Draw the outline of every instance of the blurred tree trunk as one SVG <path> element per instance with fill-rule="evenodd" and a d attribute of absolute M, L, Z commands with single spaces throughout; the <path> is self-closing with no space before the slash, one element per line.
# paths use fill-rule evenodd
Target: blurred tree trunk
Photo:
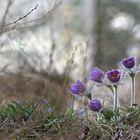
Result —
<path fill-rule="evenodd" d="M 88 40 L 89 38 L 88 43 L 88 53 L 87 57 L 88 57 L 87 59 L 89 67 L 88 65 L 88 69 L 92 69 L 91 68 L 95 62 L 96 47 L 94 46 L 96 46 L 95 41 L 95 31 L 96 19 L 97 15 L 96 17 L 96 0 L 87 0 L 89 1 L 84 1 L 85 10 L 85 14 L 84 12 L 86 19 L 86 25 L 85 29 L 86 27 L 85 31 L 87 35 Z"/>
<path fill-rule="evenodd" d="M 86 31 L 89 36 L 90 40 L 90 41 L 88 45 L 89 45 L 89 52 L 88 54 L 90 61 L 87 62 L 91 62 L 91 66 L 95 65 L 100 66 L 102 65 L 102 58 L 103 54 L 102 49 L 102 34 L 104 22 L 104 18 L 105 14 L 103 7 L 104 8 L 103 2 L 100 0 L 90 0 L 85 2 L 86 6 L 86 9 L 89 9 L 87 10 L 86 11 L 86 17 L 88 17 L 88 20 L 86 22 L 87 28 L 86 26 Z"/>
<path fill-rule="evenodd" d="M 102 24 L 104 19 L 102 5 L 102 1 L 100 0 L 96 0 L 95 3 L 96 1 L 95 5 L 97 6 L 94 6 L 95 10 L 94 10 L 96 13 L 95 22 L 96 20 L 95 28 L 93 32 L 93 38 L 95 38 L 95 52 L 96 50 L 95 55 L 95 59 L 94 57 L 95 61 L 95 65 L 100 66 L 102 65 Z"/>
<path fill-rule="evenodd" d="M 94 64 L 105 69 L 111 68 L 115 66 L 114 65 L 118 63 L 120 59 L 126 55 L 126 52 L 127 48 L 130 44 L 133 38 L 133 34 L 131 29 L 129 28 L 125 30 L 120 30 L 122 29 L 116 30 L 118 29 L 113 29 L 110 25 L 112 24 L 111 23 L 119 13 L 121 14 L 123 12 L 127 14 L 130 13 L 130 10 L 126 7 L 128 6 L 132 6 L 136 9 L 139 9 L 135 7 L 137 6 L 137 5 L 131 2 L 125 2 L 122 0 L 117 1 L 115 0 L 103 0 L 105 1 L 99 0 L 94 0 L 94 4 L 92 9 L 95 14 L 94 17 L 95 24 L 92 31 L 92 37 L 93 37 L 95 42 L 93 47 L 95 51 L 94 54 Z M 121 52 L 118 52 L 118 49 L 121 49 Z M 129 16 L 131 14 L 127 15 Z"/>

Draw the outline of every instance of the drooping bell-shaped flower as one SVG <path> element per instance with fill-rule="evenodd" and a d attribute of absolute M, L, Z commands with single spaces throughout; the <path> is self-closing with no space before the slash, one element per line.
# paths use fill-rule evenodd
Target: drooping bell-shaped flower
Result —
<path fill-rule="evenodd" d="M 77 80 L 77 82 L 71 85 L 70 89 L 71 93 L 79 95 L 85 92 L 86 89 L 84 83 L 83 83 L 79 80 Z"/>
<path fill-rule="evenodd" d="M 104 72 L 99 68 L 98 67 L 94 67 L 91 72 L 89 76 L 89 80 L 91 80 L 98 83 L 102 83 L 102 80 L 104 76 Z"/>
<path fill-rule="evenodd" d="M 100 111 L 101 107 L 102 107 L 101 103 L 98 99 L 94 99 L 92 100 L 88 103 L 88 107 L 93 111 L 96 112 Z"/>

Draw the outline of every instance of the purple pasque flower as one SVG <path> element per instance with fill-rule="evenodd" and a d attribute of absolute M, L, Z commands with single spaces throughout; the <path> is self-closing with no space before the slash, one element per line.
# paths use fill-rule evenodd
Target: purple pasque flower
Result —
<path fill-rule="evenodd" d="M 77 80 L 77 82 L 71 85 L 70 89 L 71 93 L 79 95 L 79 94 L 84 93 L 86 89 L 84 84 L 79 80 Z"/>
<path fill-rule="evenodd" d="M 123 59 L 121 62 L 120 68 L 124 71 L 126 75 L 128 75 L 131 81 L 131 107 L 136 103 L 135 100 L 135 95 L 136 97 L 135 92 L 135 76 L 138 71 L 140 71 L 140 65 L 138 66 L 136 66 L 136 61 L 135 57 L 130 57 Z"/>
<path fill-rule="evenodd" d="M 108 80 L 112 83 L 118 83 L 121 79 L 122 75 L 121 77 L 122 74 L 120 69 L 114 69 L 112 70 L 111 70 L 107 72 L 106 71 L 106 76 Z"/>
<path fill-rule="evenodd" d="M 127 57 L 129 58 L 125 58 L 120 62 L 119 66 L 121 70 L 122 69 L 126 75 L 129 75 L 130 77 L 134 77 L 136 73 L 140 71 L 140 64 L 138 67 L 136 64 L 136 58 L 134 57 Z"/>
<path fill-rule="evenodd" d="M 133 57 L 127 57 L 129 58 L 124 58 L 121 62 L 121 63 L 125 68 L 130 69 L 134 68 L 136 64 L 136 59 Z"/>
<path fill-rule="evenodd" d="M 99 68 L 98 67 L 94 67 L 91 72 L 89 76 L 89 80 L 96 81 L 94 82 L 102 83 L 102 80 L 104 76 L 104 72 Z"/>
<path fill-rule="evenodd" d="M 88 107 L 93 111 L 98 112 L 101 108 L 102 107 L 101 103 L 98 99 L 94 99 L 92 100 L 88 103 Z"/>

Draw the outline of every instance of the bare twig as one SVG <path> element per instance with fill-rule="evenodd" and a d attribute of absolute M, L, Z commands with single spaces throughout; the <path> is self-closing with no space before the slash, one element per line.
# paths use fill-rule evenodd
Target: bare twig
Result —
<path fill-rule="evenodd" d="M 46 13 L 40 17 L 35 19 L 20 23 L 18 23 L 18 27 L 15 28 L 24 29 L 29 29 L 27 30 L 39 27 L 42 25 L 46 24 L 47 21 L 51 18 L 53 14 L 60 5 L 62 2 L 63 1 L 58 1 L 60 2 L 55 3 L 53 7 L 48 11 L 46 12 L 48 13 Z"/>
<path fill-rule="evenodd" d="M 26 19 L 28 15 L 29 16 L 32 12 L 36 10 L 38 6 L 38 3 L 34 8 L 30 10 L 27 14 L 21 17 L 20 17 L 16 20 L 10 23 L 3 25 L 4 27 L 7 26 L 15 24 L 21 20 L 25 19 L 25 17 Z"/>
<path fill-rule="evenodd" d="M 4 15 L 2 19 L 2 24 L 0 26 L 0 36 L 7 32 L 10 32 L 8 31 L 12 30 L 16 28 L 16 24 L 21 20 L 22 20 L 28 16 L 35 10 L 37 9 L 38 5 L 38 4 L 25 15 L 10 23 L 6 24 L 5 25 L 6 20 L 5 22 L 6 18 L 6 17 L 9 11 L 10 6 L 12 5 L 12 1 L 10 0 L 9 0 L 9 4 L 8 4 Z"/>
<path fill-rule="evenodd" d="M 2 23 L 1 21 L 2 26 L 1 27 L 5 24 L 7 15 L 8 15 L 11 5 L 12 7 L 13 1 L 12 0 L 8 0 L 8 1 L 4 14 L 2 18 Z"/>

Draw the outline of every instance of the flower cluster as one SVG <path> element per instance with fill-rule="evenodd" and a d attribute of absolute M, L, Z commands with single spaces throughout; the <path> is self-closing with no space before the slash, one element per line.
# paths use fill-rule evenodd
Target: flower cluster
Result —
<path fill-rule="evenodd" d="M 113 92 L 114 100 L 114 111 L 117 112 L 119 108 L 119 103 L 117 89 L 122 80 L 127 76 L 129 76 L 131 80 L 131 108 L 135 102 L 135 76 L 138 71 L 139 71 L 140 67 L 136 65 L 136 61 L 135 57 L 130 57 L 122 59 L 119 64 L 119 68 L 110 70 L 106 72 L 105 72 L 101 69 L 97 67 L 93 67 L 89 75 L 89 77 L 88 79 L 94 84 L 100 84 L 109 88 Z M 91 93 L 88 87 L 86 87 L 86 84 L 85 84 L 81 81 L 78 80 L 76 83 L 71 85 L 70 90 L 71 93 L 76 95 L 85 96 L 89 99 L 89 102 L 87 106 L 93 111 L 100 111 L 102 107 L 101 103 L 99 99 L 91 99 Z"/>

